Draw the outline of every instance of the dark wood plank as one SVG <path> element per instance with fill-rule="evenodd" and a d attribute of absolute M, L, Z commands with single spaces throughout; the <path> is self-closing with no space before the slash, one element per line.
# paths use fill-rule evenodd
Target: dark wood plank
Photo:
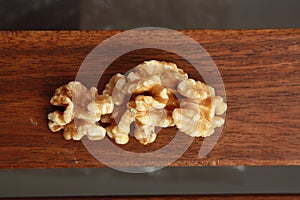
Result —
<path fill-rule="evenodd" d="M 223 78 L 226 89 L 228 106 L 226 121 L 222 134 L 214 148 L 206 158 L 198 159 L 198 152 L 203 139 L 197 138 L 190 147 L 172 166 L 209 166 L 256 165 L 300 165 L 300 97 L 300 29 L 287 29 L 285 30 L 270 30 L 202 31 L 198 30 L 182 32 L 190 36 L 202 45 L 210 54 L 218 66 Z M 54 109 L 48 102 L 56 88 L 74 79 L 81 63 L 89 52 L 103 40 L 119 32 L 117 31 L 22 31 L 12 32 L 0 32 L 0 103 L 1 107 L 0 120 L 0 168 L 45 168 L 68 167 L 100 167 L 104 165 L 91 156 L 80 141 L 65 141 L 59 133 L 52 133 L 48 130 L 46 114 Z M 119 71 L 123 72 L 144 60 L 153 59 L 173 61 L 190 73 L 193 78 L 199 78 L 193 67 L 183 59 L 174 54 L 153 49 L 135 51 L 121 57 L 112 63 L 99 85 L 100 89 L 111 75 Z M 135 152 L 145 152 L 157 149 L 168 143 L 174 134 L 174 129 L 168 129 L 161 134 L 153 145 L 143 147 L 133 140 L 122 148 Z M 127 163 L 119 163 L 125 167 Z"/>

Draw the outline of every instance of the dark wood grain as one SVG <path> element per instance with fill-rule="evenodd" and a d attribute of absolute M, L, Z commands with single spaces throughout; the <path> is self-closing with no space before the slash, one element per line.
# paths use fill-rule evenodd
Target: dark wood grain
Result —
<path fill-rule="evenodd" d="M 226 89 L 228 108 L 225 125 L 222 134 L 214 148 L 204 159 L 198 159 L 198 152 L 203 139 L 199 138 L 195 139 L 190 147 L 172 166 L 215 166 L 250 165 L 300 165 L 300 39 L 300 29 L 289 29 L 285 30 L 270 30 L 182 31 L 200 43 L 210 54 L 220 70 Z M 46 117 L 47 113 L 56 109 L 49 104 L 49 100 L 56 88 L 74 79 L 81 63 L 92 49 L 105 39 L 119 32 L 117 31 L 22 31 L 12 32 L 0 32 L 0 104 L 1 108 L 0 119 L 0 168 L 45 168 L 68 167 L 100 167 L 104 165 L 91 156 L 80 141 L 65 141 L 60 133 L 52 133 L 48 130 Z M 153 59 L 173 61 L 185 70 L 190 73 L 192 78 L 202 78 L 189 63 L 177 55 L 152 48 L 128 53 L 113 62 L 100 82 L 99 88 L 116 72 L 124 72 L 144 60 Z M 122 148 L 135 152 L 146 152 L 155 150 L 168 143 L 174 135 L 174 129 L 168 129 L 158 136 L 157 142 L 144 148 L 133 140 Z M 123 166 L 127 163 L 118 163 Z"/>

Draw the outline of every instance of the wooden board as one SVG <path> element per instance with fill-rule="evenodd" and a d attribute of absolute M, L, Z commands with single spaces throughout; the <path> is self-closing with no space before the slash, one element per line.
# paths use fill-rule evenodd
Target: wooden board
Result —
<path fill-rule="evenodd" d="M 300 165 L 300 45 L 300 29 L 288 29 L 284 30 L 237 30 L 217 31 L 213 30 L 205 31 L 198 30 L 182 32 L 191 37 L 202 45 L 211 55 L 218 67 L 223 78 L 226 90 L 228 106 L 226 121 L 222 134 L 214 148 L 204 159 L 199 159 L 198 152 L 203 139 L 199 138 L 195 139 L 189 149 L 171 166 L 222 166 L 245 165 Z M 0 168 L 46 168 L 69 167 L 100 167 L 105 166 L 92 157 L 80 141 L 65 141 L 60 133 L 51 133 L 47 126 L 47 113 L 56 109 L 49 104 L 49 100 L 56 88 L 70 81 L 74 80 L 79 67 L 89 52 L 103 40 L 119 32 L 117 31 L 5 31 L 0 33 L 0 104 L 1 108 L 0 119 Z M 145 49 L 129 53 L 116 60 L 106 71 L 106 75 L 100 83 L 99 88 L 117 71 L 124 72 L 144 60 L 154 59 L 172 61 L 191 74 L 193 78 L 199 77 L 192 66 L 182 58 L 174 54 L 154 49 Z M 140 145 L 133 139 L 122 148 L 135 152 L 144 152 L 156 150 L 168 143 L 174 134 L 174 130 L 170 129 L 159 135 L 155 143 L 146 147 Z M 126 166 L 126 162 L 119 165 Z"/>

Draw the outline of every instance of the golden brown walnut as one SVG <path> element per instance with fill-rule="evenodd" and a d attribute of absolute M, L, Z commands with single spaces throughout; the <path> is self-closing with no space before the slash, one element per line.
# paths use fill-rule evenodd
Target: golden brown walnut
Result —
<path fill-rule="evenodd" d="M 151 109 L 147 111 L 138 112 L 136 113 L 135 124 L 134 135 L 137 140 L 141 143 L 145 145 L 154 142 L 156 138 L 155 127 L 168 127 L 173 126 L 173 121 L 172 117 L 166 109 Z"/>
<path fill-rule="evenodd" d="M 125 144 L 129 141 L 129 137 L 128 135 L 130 131 L 130 128 L 131 124 L 134 120 L 134 116 L 131 110 L 129 109 L 127 109 L 123 114 L 120 120 L 117 124 L 113 124 L 106 129 L 109 137 L 114 138 L 115 142 L 118 144 Z"/>
<path fill-rule="evenodd" d="M 176 89 L 179 82 L 180 82 L 188 78 L 188 75 L 181 69 L 177 68 L 177 65 L 173 63 L 161 61 L 151 60 L 149 61 L 145 61 L 134 68 L 127 76 L 127 83 L 125 87 L 128 93 L 139 93 L 147 91 L 155 85 L 160 85 L 167 88 Z"/>
<path fill-rule="evenodd" d="M 145 126 L 147 125 L 141 126 L 135 123 L 134 135 L 135 137 L 141 144 L 146 145 L 155 141 L 157 134 L 155 132 L 155 127 L 153 126 Z"/>
<path fill-rule="evenodd" d="M 146 61 L 136 66 L 129 74 L 125 76 L 121 74 L 114 75 L 106 86 L 102 94 L 107 94 L 112 96 L 115 105 L 121 106 L 123 103 L 126 95 L 129 96 L 133 94 L 137 94 L 147 92 L 152 88 L 159 85 L 166 88 L 176 89 L 178 84 L 189 77 L 182 69 L 177 68 L 176 64 L 168 62 L 162 62 L 154 60 L 150 61 Z"/>
<path fill-rule="evenodd" d="M 108 114 L 112 112 L 114 107 L 111 96 L 106 94 L 102 95 L 98 95 L 98 90 L 93 87 L 89 90 L 82 84 L 79 82 L 73 81 L 57 89 L 56 90 L 54 95 L 49 102 L 53 105 L 66 107 L 64 111 L 58 111 L 58 110 L 48 114 L 49 123 L 48 126 L 52 132 L 56 132 L 64 128 L 64 136 L 67 140 L 71 139 L 76 140 L 80 140 L 83 136 L 87 135 L 88 138 L 92 140 L 97 140 L 101 139 L 105 136 L 106 130 L 102 127 L 96 124 L 100 119 L 102 115 Z"/>
<path fill-rule="evenodd" d="M 208 97 L 209 93 L 207 85 L 199 81 L 196 81 L 192 79 L 188 79 L 179 83 L 177 89 L 180 94 L 188 98 L 195 99 L 205 99 Z"/>
<path fill-rule="evenodd" d="M 119 73 L 118 73 L 113 76 L 111 78 L 107 84 L 106 85 L 104 91 L 103 89 L 103 94 L 107 94 L 111 96 L 112 96 L 113 90 L 114 90 L 117 83 L 120 79 L 124 79 L 124 75 L 123 75 Z"/>
<path fill-rule="evenodd" d="M 123 103 L 126 93 L 125 95 L 124 87 L 126 83 L 126 79 L 125 76 L 119 73 L 115 75 L 114 75 L 106 85 L 104 90 L 103 93 L 104 94 L 108 94 L 106 95 L 112 96 L 114 104 L 116 105 L 120 105 Z"/>
<path fill-rule="evenodd" d="M 122 144 L 127 143 L 129 139 L 128 135 L 130 131 L 130 127 L 132 123 L 135 123 L 135 136 L 141 143 L 146 144 L 154 141 L 156 137 L 154 130 L 155 126 L 166 127 L 174 125 L 174 122 L 172 116 L 172 109 L 179 105 L 176 98 L 174 98 L 173 90 L 176 90 L 178 84 L 182 81 L 188 78 L 187 74 L 181 69 L 177 68 L 176 64 L 167 62 L 161 62 L 154 60 L 150 61 L 146 61 L 133 68 L 133 70 L 125 76 L 120 74 L 113 76 L 105 88 L 103 94 L 107 94 L 112 96 L 113 101 L 116 106 L 126 106 L 127 108 L 125 112 L 121 113 L 117 110 L 110 115 L 105 117 L 101 122 L 110 122 L 113 124 L 106 128 L 109 136 L 115 139 L 116 143 Z M 124 105 L 124 99 L 129 99 L 134 95 L 134 99 L 129 102 L 128 105 Z M 115 124 L 112 119 L 119 118 Z M 147 95 L 143 95 L 146 91 Z"/>
<path fill-rule="evenodd" d="M 134 135 L 137 140 L 141 143 L 145 145 L 154 142 L 156 138 L 155 127 L 168 127 L 174 125 L 172 116 L 170 111 L 167 107 L 167 103 L 170 97 L 167 95 L 167 91 L 165 91 L 167 98 L 157 99 L 161 101 L 154 100 L 154 97 L 150 96 L 139 95 L 134 99 L 135 103 L 129 105 L 133 106 L 130 108 L 133 109 L 135 114 L 135 126 Z"/>
<path fill-rule="evenodd" d="M 134 133 L 135 138 L 141 143 L 145 145 L 154 141 L 156 137 L 156 133 L 154 131 L 156 126 L 161 127 L 168 127 L 174 125 L 172 115 L 170 110 L 167 110 L 166 106 L 169 101 L 168 93 L 166 89 L 158 86 L 153 87 L 155 88 L 150 89 L 149 94 L 153 94 L 153 96 L 138 95 L 132 100 L 127 104 L 126 111 L 122 115 L 118 123 L 113 123 L 111 126 L 107 127 L 107 132 L 110 137 L 115 139 L 115 142 L 119 144 L 126 144 L 129 140 L 129 135 L 131 124 L 133 123 L 135 124 Z M 115 113 L 113 111 L 112 115 Z"/>
<path fill-rule="evenodd" d="M 214 133 L 214 128 L 221 127 L 224 123 L 224 119 L 220 117 L 214 115 L 221 115 L 225 112 L 227 108 L 227 104 L 223 102 L 223 98 L 219 96 L 215 96 L 215 93 L 213 88 L 204 84 L 199 81 L 189 79 L 181 82 L 178 86 L 178 92 L 187 98 L 182 99 L 180 103 L 181 107 L 174 110 L 172 115 L 176 126 L 179 130 L 193 137 L 205 137 L 209 136 Z"/>
<path fill-rule="evenodd" d="M 189 79 L 187 73 L 177 67 L 176 64 L 162 61 L 151 60 L 141 63 L 134 68 L 126 75 L 119 74 L 114 75 L 106 85 L 102 95 L 98 95 L 98 90 L 93 87 L 88 90 L 85 86 L 78 82 L 72 82 L 57 89 L 50 102 L 54 105 L 66 107 L 64 111 L 55 111 L 48 114 L 49 124 L 49 128 L 54 132 L 64 129 L 64 135 L 65 139 L 70 139 L 79 140 L 85 135 L 92 140 L 98 140 L 103 138 L 106 133 L 119 144 L 126 144 L 129 140 L 130 129 L 134 122 L 134 136 L 140 143 L 146 145 L 155 141 L 157 135 L 155 132 L 155 127 L 166 127 L 175 126 L 181 131 L 193 137 L 205 137 L 214 133 L 215 128 L 220 127 L 224 124 L 224 119 L 216 115 L 222 115 L 227 110 L 227 106 L 222 97 L 216 96 L 214 88 L 199 81 Z M 97 123 L 100 121 L 108 125 L 105 129 Z"/>
<path fill-rule="evenodd" d="M 104 127 L 99 126 L 92 122 L 76 119 L 74 120 L 64 126 L 64 131 L 63 135 L 66 140 L 70 140 L 71 139 L 75 140 L 79 140 L 84 136 L 86 135 L 90 140 L 99 140 L 104 138 L 106 131 Z M 75 122 L 76 120 L 76 124 Z"/>
<path fill-rule="evenodd" d="M 134 134 L 135 138 L 142 144 L 147 144 L 155 141 L 156 136 L 155 127 L 167 127 L 175 125 L 183 132 L 191 136 L 196 137 L 202 136 L 205 137 L 211 135 L 216 127 L 222 126 L 224 121 L 221 117 L 215 116 L 223 114 L 226 111 L 227 107 L 222 98 L 215 95 L 214 89 L 202 82 L 189 79 L 187 75 L 183 70 L 178 68 L 174 63 L 162 62 L 152 60 L 144 62 L 136 66 L 127 76 L 117 75 L 109 82 L 110 86 L 105 87 L 110 89 L 115 105 L 127 107 L 126 111 L 122 114 L 118 123 L 112 125 L 107 128 L 109 133 L 110 137 L 114 138 L 117 143 L 122 144 L 127 143 L 129 139 L 128 135 L 130 131 L 131 124 L 135 123 Z M 125 98 L 131 99 L 127 105 L 123 105 Z M 115 110 L 107 122 L 120 114 L 114 114 Z M 176 97 L 182 95 L 180 102 Z M 115 90 L 117 95 L 113 95 Z"/>

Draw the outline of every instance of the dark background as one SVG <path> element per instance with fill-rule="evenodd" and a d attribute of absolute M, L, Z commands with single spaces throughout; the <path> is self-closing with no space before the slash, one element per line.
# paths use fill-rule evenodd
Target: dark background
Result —
<path fill-rule="evenodd" d="M 32 29 L 37 30 L 57 30 L 61 29 L 92 30 L 127 29 L 148 26 L 154 26 L 175 29 L 236 29 L 269 28 L 300 28 L 300 0 L 0 0 L 0 30 L 28 30 Z"/>

